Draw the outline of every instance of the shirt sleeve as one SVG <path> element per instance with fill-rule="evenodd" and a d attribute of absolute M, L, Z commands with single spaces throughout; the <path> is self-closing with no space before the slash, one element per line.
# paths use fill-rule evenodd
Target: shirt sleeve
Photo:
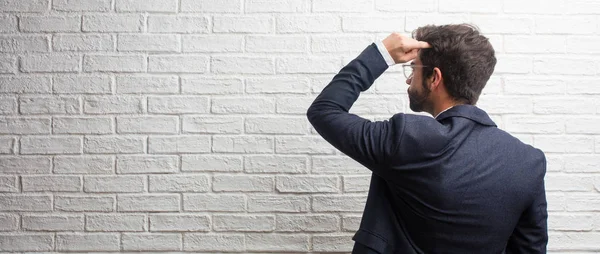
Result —
<path fill-rule="evenodd" d="M 385 46 L 381 40 L 379 40 L 375 42 L 375 44 L 378 50 L 383 57 L 388 66 L 391 66 L 396 64 L 392 57 L 389 53 Z"/>

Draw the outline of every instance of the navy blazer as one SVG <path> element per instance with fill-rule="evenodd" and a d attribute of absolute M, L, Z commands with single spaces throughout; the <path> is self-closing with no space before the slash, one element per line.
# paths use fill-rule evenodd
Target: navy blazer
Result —
<path fill-rule="evenodd" d="M 392 116 L 389 120 L 373 122 L 347 112 L 363 91 L 367 90 L 388 67 L 375 45 L 371 43 L 359 56 L 344 67 L 314 101 L 307 112 L 307 118 L 321 136 L 339 150 L 372 171 L 371 184 L 360 227 L 352 239 L 379 253 L 545 253 L 547 242 L 547 207 L 544 183 L 546 160 L 542 151 L 524 143 L 497 127 L 484 111 L 473 105 L 458 105 L 444 112 L 435 119 L 427 116 L 399 113 Z"/>

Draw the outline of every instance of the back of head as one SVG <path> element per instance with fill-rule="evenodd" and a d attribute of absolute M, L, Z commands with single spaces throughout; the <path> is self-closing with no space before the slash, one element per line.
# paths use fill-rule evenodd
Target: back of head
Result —
<path fill-rule="evenodd" d="M 479 30 L 474 26 L 467 24 L 455 24 L 438 26 L 430 25 L 421 27 L 413 31 L 413 38 L 422 41 L 428 42 L 432 47 L 428 49 L 422 49 L 419 54 L 420 59 L 423 65 L 440 68 L 445 86 L 450 96 L 459 102 L 467 104 L 475 105 L 482 91 L 493 72 L 496 63 L 495 52 L 488 38 L 480 34 Z M 424 77 L 430 77 L 433 73 L 433 68 L 425 68 L 423 72 Z"/>

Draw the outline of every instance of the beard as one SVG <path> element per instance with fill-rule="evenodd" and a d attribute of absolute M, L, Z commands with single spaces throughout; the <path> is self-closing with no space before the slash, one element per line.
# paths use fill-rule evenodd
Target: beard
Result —
<path fill-rule="evenodd" d="M 407 91 L 409 99 L 409 103 L 410 109 L 414 112 L 422 112 L 424 111 L 426 106 L 427 106 L 427 99 L 430 93 L 430 91 L 427 86 L 424 79 L 423 79 L 422 84 L 422 92 L 419 93 L 418 90 L 412 91 L 409 88 Z"/>

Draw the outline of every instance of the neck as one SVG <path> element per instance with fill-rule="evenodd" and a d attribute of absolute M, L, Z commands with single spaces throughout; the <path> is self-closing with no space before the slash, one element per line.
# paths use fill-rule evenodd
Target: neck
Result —
<path fill-rule="evenodd" d="M 459 103 L 448 101 L 444 101 L 444 102 L 434 105 L 432 115 L 435 118 L 442 112 L 454 106 L 459 105 Z"/>

